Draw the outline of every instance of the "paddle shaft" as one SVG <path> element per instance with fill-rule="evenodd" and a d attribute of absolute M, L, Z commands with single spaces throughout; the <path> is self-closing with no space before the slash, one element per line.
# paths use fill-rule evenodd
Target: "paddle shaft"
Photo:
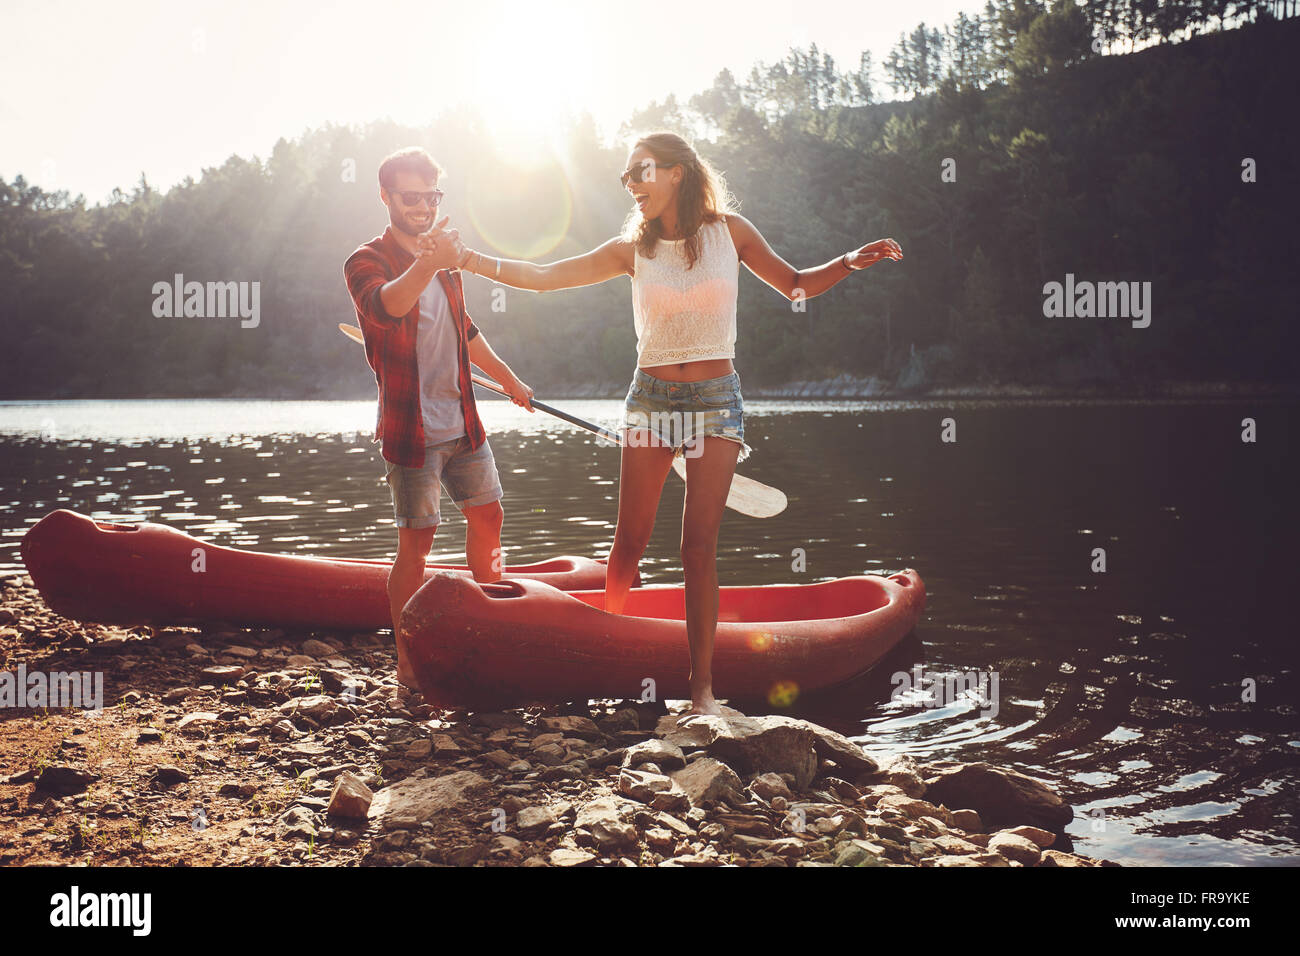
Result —
<path fill-rule="evenodd" d="M 535 399 L 530 399 L 530 405 L 553 416 L 601 436 L 621 446 L 623 442 L 621 436 L 610 430 L 582 419 Z M 474 384 L 508 397 L 508 393 L 496 382 L 479 375 L 471 375 Z"/>

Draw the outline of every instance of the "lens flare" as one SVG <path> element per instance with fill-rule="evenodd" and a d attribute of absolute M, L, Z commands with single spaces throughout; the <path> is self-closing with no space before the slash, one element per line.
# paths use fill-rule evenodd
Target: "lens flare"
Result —
<path fill-rule="evenodd" d="M 572 221 L 572 195 L 567 177 L 559 162 L 552 156 L 533 156 L 527 164 L 504 159 L 498 156 L 473 168 L 467 176 L 467 211 L 474 228 L 495 251 L 509 258 L 532 259 L 551 253 L 567 235 Z"/>
<path fill-rule="evenodd" d="M 791 680 L 781 680 L 773 684 L 768 693 L 768 702 L 771 706 L 779 708 L 790 708 L 799 696 L 799 689 L 797 683 Z"/>

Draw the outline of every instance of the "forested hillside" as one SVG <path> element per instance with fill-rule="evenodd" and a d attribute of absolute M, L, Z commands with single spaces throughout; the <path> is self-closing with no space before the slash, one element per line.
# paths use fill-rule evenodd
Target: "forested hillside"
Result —
<path fill-rule="evenodd" d="M 875 376 L 901 390 L 968 385 L 1101 385 L 1119 391 L 1172 381 L 1278 383 L 1297 379 L 1297 159 L 1300 143 L 1295 116 L 1300 30 L 1295 3 L 1109 2 L 1082 6 L 1001 0 L 944 27 L 918 26 L 878 66 L 867 59 L 846 69 L 812 47 L 738 77 L 726 72 L 686 103 L 671 99 L 629 114 L 625 132 L 665 127 L 683 131 L 726 174 L 743 211 L 794 265 L 815 265 L 866 241 L 892 235 L 907 257 L 855 275 L 800 311 L 747 273 L 741 280 L 737 365 L 749 392 L 796 380 Z M 362 354 L 334 326 L 355 319 L 340 271 L 347 254 L 386 225 L 374 176 L 380 158 L 400 145 L 425 145 L 446 169 L 444 209 L 472 246 L 546 261 L 588 249 L 618 232 L 630 202 L 618 183 L 627 147 L 603 145 L 589 121 L 575 121 L 554 156 L 542 144 L 523 155 L 496 150 L 475 115 L 456 109 L 418 130 L 380 121 L 361 128 L 332 126 L 278 141 L 267 159 L 237 157 L 161 194 L 146 179 L 105 205 L 0 179 L 0 319 L 7 365 L 0 396 L 8 399 L 155 396 L 370 397 L 375 386 Z M 466 276 L 472 314 L 502 355 L 541 394 L 622 392 L 636 362 L 628 282 L 552 294 L 499 293 L 484 279 Z M 1044 284 L 1080 280 L 1151 283 L 1150 325 L 1137 329 L 1125 318 L 1044 317 Z M 238 318 L 156 317 L 154 285 L 184 280 L 260 283 L 260 322 L 246 329 Z"/>

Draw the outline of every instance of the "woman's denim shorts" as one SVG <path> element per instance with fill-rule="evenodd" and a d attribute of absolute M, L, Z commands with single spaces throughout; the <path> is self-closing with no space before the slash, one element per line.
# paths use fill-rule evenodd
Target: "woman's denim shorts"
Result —
<path fill-rule="evenodd" d="M 708 436 L 722 437 L 738 443 L 741 447 L 737 462 L 744 461 L 752 450 L 744 441 L 743 401 L 738 374 L 734 372 L 722 377 L 692 382 L 672 382 L 655 378 L 638 368 L 627 395 L 623 423 L 626 428 L 648 429 L 663 443 L 675 447 L 675 456 L 697 457 L 703 453 L 703 437 Z M 646 440 L 634 433 L 627 437 L 630 444 Z"/>

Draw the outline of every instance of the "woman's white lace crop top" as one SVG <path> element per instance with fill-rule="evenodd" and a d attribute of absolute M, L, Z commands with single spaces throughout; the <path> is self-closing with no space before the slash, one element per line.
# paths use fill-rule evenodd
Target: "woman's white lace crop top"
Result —
<path fill-rule="evenodd" d="M 700 226 L 700 256 L 692 269 L 687 269 L 684 240 L 658 240 L 654 258 L 646 258 L 636 251 L 632 281 L 634 322 L 637 336 L 638 366 L 647 367 L 708 359 L 735 358 L 738 257 L 725 219 Z"/>

